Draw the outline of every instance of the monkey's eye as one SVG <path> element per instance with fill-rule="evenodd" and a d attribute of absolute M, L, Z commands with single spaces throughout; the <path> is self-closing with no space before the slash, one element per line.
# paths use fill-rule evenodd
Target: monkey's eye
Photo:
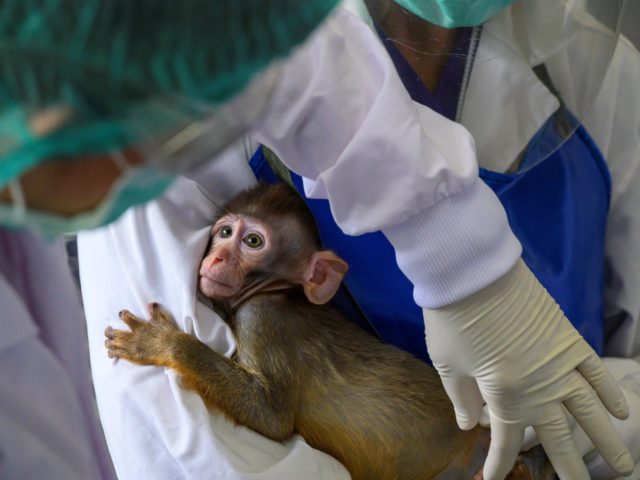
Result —
<path fill-rule="evenodd" d="M 232 236 L 233 230 L 231 226 L 229 225 L 224 225 L 226 226 L 222 226 L 220 230 L 220 237 L 223 238 L 229 238 Z"/>
<path fill-rule="evenodd" d="M 251 248 L 256 249 L 260 248 L 263 246 L 264 242 L 263 237 L 256 233 L 249 233 L 243 240 L 245 244 Z"/>

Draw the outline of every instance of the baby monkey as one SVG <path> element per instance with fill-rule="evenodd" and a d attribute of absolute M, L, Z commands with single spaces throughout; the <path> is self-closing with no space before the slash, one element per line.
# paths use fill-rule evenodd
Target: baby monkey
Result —
<path fill-rule="evenodd" d="M 421 480 L 435 478 L 483 478 L 480 469 L 488 450 L 489 432 L 478 427 L 470 431 L 458 430 L 453 409 L 435 370 L 411 355 L 379 340 L 325 305 L 333 298 L 347 270 L 347 264 L 331 251 L 323 250 L 313 217 L 301 197 L 289 186 L 260 184 L 236 196 L 225 207 L 211 230 L 210 244 L 199 269 L 199 289 L 229 314 L 227 320 L 237 339 L 237 351 L 230 360 L 193 337 L 178 330 L 170 316 L 154 303 L 149 305 L 150 321 L 140 320 L 126 310 L 119 315 L 132 331 L 106 329 L 108 356 L 123 358 L 138 364 L 170 367 L 179 373 L 185 386 L 196 391 L 210 408 L 217 409 L 233 421 L 279 442 L 298 432 L 312 446 L 337 458 L 345 465 L 354 480 Z M 537 451 L 521 458 L 508 478 L 517 479 L 552 479 L 547 460 Z"/>

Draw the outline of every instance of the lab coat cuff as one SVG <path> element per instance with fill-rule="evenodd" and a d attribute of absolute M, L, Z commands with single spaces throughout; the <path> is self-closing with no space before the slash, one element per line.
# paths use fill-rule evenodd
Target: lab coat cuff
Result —
<path fill-rule="evenodd" d="M 521 245 L 512 232 L 504 209 L 495 194 L 478 178 L 470 187 L 458 193 L 451 195 L 399 224 L 384 229 L 383 233 L 394 247 L 399 267 L 414 285 L 414 298 L 417 304 L 425 308 L 439 308 L 457 301 L 482 289 L 506 274 L 515 264 L 522 252 Z"/>

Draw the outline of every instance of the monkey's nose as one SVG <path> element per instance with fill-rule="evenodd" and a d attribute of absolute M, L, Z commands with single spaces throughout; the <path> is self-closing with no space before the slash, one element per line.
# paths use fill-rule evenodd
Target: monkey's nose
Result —
<path fill-rule="evenodd" d="M 203 261 L 201 265 L 201 274 L 205 274 L 207 270 L 218 266 L 221 264 L 226 262 L 227 255 L 224 252 L 218 253 L 215 252 L 210 255 L 206 257 Z"/>

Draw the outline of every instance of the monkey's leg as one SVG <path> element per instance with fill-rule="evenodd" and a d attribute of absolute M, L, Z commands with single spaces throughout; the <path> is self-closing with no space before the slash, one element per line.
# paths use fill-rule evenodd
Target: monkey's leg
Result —
<path fill-rule="evenodd" d="M 184 385 L 198 392 L 208 406 L 218 409 L 235 422 L 248 427 L 274 440 L 283 440 L 292 435 L 294 424 L 294 410 L 290 395 L 291 389 L 281 381 L 271 381 L 258 372 L 251 372 L 235 362 L 217 353 L 195 338 L 178 330 L 170 316 L 159 308 L 158 304 L 150 304 L 149 309 L 151 318 L 149 322 L 137 318 L 128 311 L 121 312 L 120 316 L 130 328 L 130 332 L 108 328 L 105 332 L 107 339 L 105 343 L 111 357 L 123 358 L 134 363 L 170 367 L 181 375 Z"/>

